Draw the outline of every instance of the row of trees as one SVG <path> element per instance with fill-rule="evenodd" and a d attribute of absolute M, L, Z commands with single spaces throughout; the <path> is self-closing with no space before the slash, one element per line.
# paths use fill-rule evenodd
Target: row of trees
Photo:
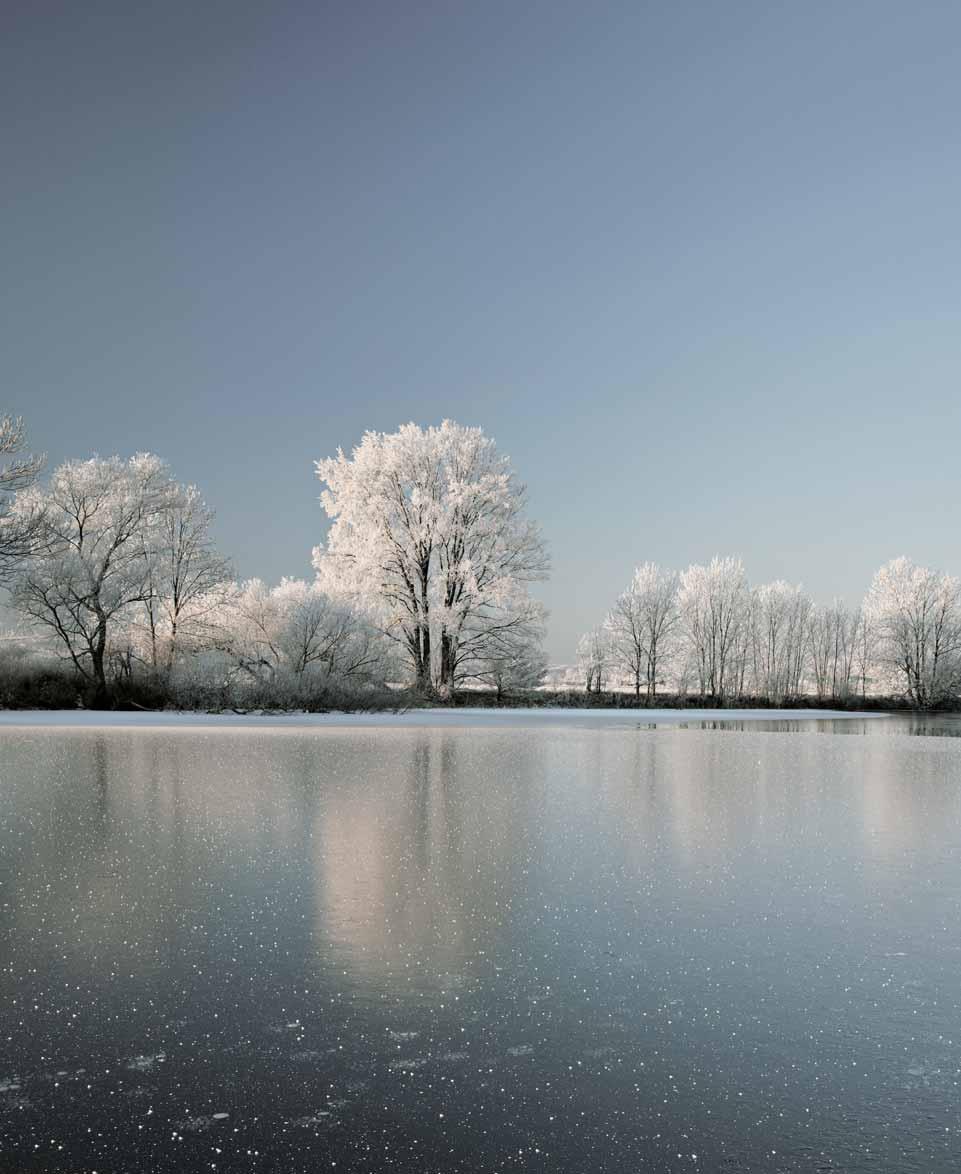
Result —
<path fill-rule="evenodd" d="M 128 683 L 139 673 L 170 685 L 179 677 L 205 677 L 231 696 L 284 681 L 287 692 L 314 693 L 332 681 L 369 682 L 377 678 L 386 661 L 373 629 L 364 617 L 331 599 L 315 585 L 288 579 L 272 590 L 258 580 L 236 583 L 230 563 L 216 551 L 211 534 L 213 515 L 194 486 L 177 484 L 163 460 L 148 453 L 123 460 L 117 457 L 67 462 L 56 469 L 45 486 L 35 482 L 19 490 L 4 520 L 15 533 L 31 535 L 29 552 L 10 571 L 12 606 L 67 660 L 95 705 L 107 704 L 118 683 Z"/>
<path fill-rule="evenodd" d="M 213 516 L 196 487 L 177 483 L 165 462 L 152 454 L 66 462 L 40 483 L 41 460 L 24 456 L 0 472 L 0 488 L 10 490 L 0 518 L 0 566 L 17 612 L 70 666 L 94 704 L 107 704 L 119 685 L 140 676 L 181 690 L 200 679 L 235 700 L 242 695 L 308 703 L 336 687 L 362 688 L 408 682 L 422 694 L 441 695 L 468 681 L 502 690 L 536 684 L 544 673 L 544 609 L 528 595 L 527 585 L 546 573 L 547 553 L 536 527 L 524 518 L 525 490 L 483 431 L 446 422 L 434 429 L 407 425 L 394 435 L 368 433 L 353 454 L 318 462 L 324 505 L 332 521 L 326 546 L 314 550 L 315 581 L 286 579 L 273 588 L 256 579 L 240 583 L 212 540 Z M 21 421 L 0 422 L 0 451 L 17 454 L 25 443 Z"/>
<path fill-rule="evenodd" d="M 225 698 L 260 697 L 309 704 L 336 688 L 367 689 L 405 682 L 424 696 L 443 696 L 468 683 L 503 691 L 536 686 L 544 677 L 545 610 L 529 593 L 550 565 L 541 531 L 526 516 L 526 489 L 484 432 L 447 421 L 434 428 L 406 425 L 393 434 L 368 432 L 353 452 L 316 462 L 329 525 L 326 543 L 313 551 L 314 581 L 286 579 L 272 588 L 258 579 L 240 582 L 212 539 L 213 515 L 196 487 L 177 482 L 165 462 L 152 454 L 68 461 L 42 482 L 40 459 L 27 453 L 22 422 L 8 417 L 0 423 L 0 571 L 20 617 L 67 663 L 94 703 L 106 704 L 119 684 L 143 677 L 182 690 L 199 681 Z M 931 707 L 961 694 L 961 584 L 949 576 L 897 559 L 879 570 L 861 607 L 819 606 L 800 588 L 780 581 L 752 588 L 739 559 L 719 558 L 677 574 L 647 563 L 639 567 L 603 621 L 579 641 L 580 673 L 588 691 L 628 687 L 651 702 L 663 686 L 719 701 L 750 696 L 777 701 L 812 693 L 821 701 L 877 693 L 903 693 L 918 707 Z"/>
<path fill-rule="evenodd" d="M 652 702 L 660 685 L 681 693 L 695 692 L 716 702 L 749 696 L 778 702 L 812 693 L 820 700 L 845 700 L 867 692 L 904 695 L 918 708 L 929 708 L 956 698 L 961 690 L 961 581 L 917 565 L 902 557 L 879 569 L 861 606 L 851 609 L 839 600 L 818 606 L 801 588 L 779 581 L 751 588 L 740 559 L 716 557 L 707 565 L 694 565 L 679 574 L 648 563 L 637 568 L 626 590 L 618 597 L 604 621 L 581 638 L 578 649 L 579 673 L 588 691 L 628 686 Z"/>

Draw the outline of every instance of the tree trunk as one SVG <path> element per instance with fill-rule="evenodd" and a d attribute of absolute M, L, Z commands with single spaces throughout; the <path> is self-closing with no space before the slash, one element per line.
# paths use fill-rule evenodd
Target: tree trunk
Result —
<path fill-rule="evenodd" d="M 442 692 L 453 688 L 454 664 L 454 649 L 452 637 L 445 630 L 441 632 L 441 656 L 439 685 Z"/>
<path fill-rule="evenodd" d="M 429 665 L 424 663 L 422 659 L 417 665 L 415 681 L 415 691 L 420 695 L 424 697 L 429 697 L 432 693 L 432 685 Z"/>
<path fill-rule="evenodd" d="M 151 648 L 151 659 L 152 667 L 156 669 L 158 663 L 157 646 L 156 618 L 152 599 L 148 604 L 148 616 L 150 632 Z"/>
<path fill-rule="evenodd" d="M 92 699 L 92 709 L 103 709 L 108 707 L 110 699 L 106 681 L 105 668 L 106 626 L 105 622 L 101 622 L 91 648 L 91 661 L 94 689 Z"/>
<path fill-rule="evenodd" d="M 169 644 L 166 660 L 166 671 L 168 675 L 172 672 L 174 662 L 177 636 L 177 617 L 175 613 L 171 621 L 171 628 Z M 156 657 L 154 663 L 156 664 Z"/>

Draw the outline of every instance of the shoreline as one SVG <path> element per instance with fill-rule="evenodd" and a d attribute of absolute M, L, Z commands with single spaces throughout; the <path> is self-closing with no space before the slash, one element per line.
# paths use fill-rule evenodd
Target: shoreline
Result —
<path fill-rule="evenodd" d="M 177 729 L 303 729 L 339 727 L 456 728 L 460 726 L 514 727 L 521 726 L 572 726 L 582 723 L 618 725 L 633 728 L 641 726 L 683 726 L 690 723 L 749 723 L 879 720 L 896 715 L 875 711 L 792 709 L 664 709 L 543 707 L 460 707 L 413 708 L 405 711 L 302 713 L 259 712 L 242 714 L 178 711 L 12 710 L 0 710 L 0 729 Z"/>

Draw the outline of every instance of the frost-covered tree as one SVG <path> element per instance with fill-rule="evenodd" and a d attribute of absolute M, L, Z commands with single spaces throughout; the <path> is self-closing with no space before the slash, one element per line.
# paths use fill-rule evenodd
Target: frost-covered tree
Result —
<path fill-rule="evenodd" d="M 147 631 L 150 664 L 170 672 L 180 651 L 197 651 L 216 642 L 217 615 L 222 607 L 231 577 L 230 563 L 216 551 L 211 531 L 214 515 L 195 486 L 182 487 L 169 508 L 161 512 L 150 532 L 149 568 L 150 588 L 144 604 L 144 623 Z"/>
<path fill-rule="evenodd" d="M 958 695 L 961 690 L 961 583 L 957 578 L 916 565 L 902 556 L 890 562 L 877 572 L 865 600 L 864 612 L 877 633 L 879 664 L 890 680 L 897 682 L 914 704 L 921 708 L 928 708 Z"/>
<path fill-rule="evenodd" d="M 67 462 L 55 470 L 47 487 L 33 485 L 17 494 L 10 515 L 36 531 L 36 552 L 22 567 L 14 583 L 12 602 L 30 621 L 52 633 L 81 676 L 91 685 L 95 703 L 102 704 L 107 699 L 107 654 L 114 631 L 133 605 L 144 603 L 152 593 L 152 563 L 163 516 L 179 504 L 182 492 L 170 477 L 166 464 L 152 454 L 139 454 L 127 460 L 116 457 Z"/>
<path fill-rule="evenodd" d="M 19 511 L 12 509 L 14 495 L 34 485 L 43 467 L 44 460 L 42 456 L 26 453 L 26 435 L 22 418 L 2 414 L 0 418 L 0 456 L 13 458 L 0 465 L 0 582 L 7 583 L 20 568 L 24 560 L 35 551 L 39 540 L 42 518 L 38 511 Z"/>
<path fill-rule="evenodd" d="M 486 638 L 537 622 L 540 608 L 528 595 L 528 584 L 546 576 L 549 561 L 540 531 L 525 515 L 525 489 L 516 479 L 508 462 L 482 430 L 445 421 L 438 427 L 403 426 L 394 434 L 367 432 L 349 458 L 342 450 L 333 458 L 317 462 L 317 476 L 326 487 L 320 499 L 332 522 L 325 546 L 315 548 L 314 561 L 321 587 L 333 596 L 346 596 L 378 615 L 382 630 L 404 650 L 416 687 L 424 692 L 448 691 Z"/>
<path fill-rule="evenodd" d="M 326 594 L 317 583 L 286 578 L 271 593 L 280 614 L 281 624 L 277 642 L 292 672 L 300 678 L 313 672 L 338 681 L 356 681 L 382 678 L 388 659 L 384 641 L 365 615 L 342 600 L 337 600 Z"/>
<path fill-rule="evenodd" d="M 487 642 L 481 655 L 471 662 L 462 679 L 475 681 L 495 690 L 499 700 L 507 693 L 513 691 L 534 689 L 543 683 L 548 664 L 547 657 L 543 647 L 544 625 L 531 625 L 511 631 L 496 641 Z"/>
<path fill-rule="evenodd" d="M 604 625 L 599 625 L 580 637 L 577 647 L 577 660 L 581 679 L 584 683 L 586 693 L 601 692 L 607 680 L 612 664 L 612 658 L 610 634 Z"/>
<path fill-rule="evenodd" d="M 491 684 L 501 692 L 504 688 L 528 688 L 538 683 L 539 668 L 546 668 L 546 656 L 543 651 L 547 613 L 543 605 L 530 599 L 524 587 L 520 587 L 515 593 L 504 598 L 496 611 L 489 609 L 476 620 L 470 618 L 461 629 L 454 656 L 449 663 L 451 675 L 447 685 L 457 686 L 473 680 Z"/>
<path fill-rule="evenodd" d="M 807 624 L 808 651 L 812 679 L 818 700 L 830 699 L 847 699 L 856 689 L 856 664 L 857 642 L 862 619 L 860 610 L 851 610 L 840 600 L 836 599 L 829 605 L 812 607 Z"/>
<path fill-rule="evenodd" d="M 383 638 L 365 618 L 342 601 L 333 600 L 318 585 L 288 578 L 272 588 L 257 578 L 235 585 L 218 617 L 221 627 L 220 647 L 248 680 L 261 685 L 275 684 L 282 676 L 290 687 L 302 694 L 333 684 L 382 682 L 388 659 Z"/>
<path fill-rule="evenodd" d="M 854 682 L 860 692 L 862 699 L 866 698 L 868 681 L 872 679 L 877 659 L 878 635 L 877 625 L 873 617 L 867 613 L 863 605 L 856 614 L 853 630 L 854 636 Z"/>
<path fill-rule="evenodd" d="M 752 590 L 749 606 L 749 634 L 748 653 L 750 689 L 755 695 L 778 701 L 799 695 L 806 666 L 808 647 L 808 617 L 813 603 L 801 588 L 779 580 Z"/>
<path fill-rule="evenodd" d="M 264 683 L 271 680 L 284 659 L 281 643 L 283 622 L 280 607 L 267 584 L 258 577 L 234 585 L 228 593 L 218 614 L 220 633 L 219 647 L 226 653 L 232 665 L 254 681 Z"/>
<path fill-rule="evenodd" d="M 680 620 L 678 604 L 679 579 L 676 573 L 665 571 L 650 562 L 636 568 L 628 589 L 618 597 L 605 623 L 609 638 L 610 655 L 614 669 L 631 682 L 637 698 L 643 685 L 649 702 L 656 696 L 657 686 L 673 654 Z"/>
<path fill-rule="evenodd" d="M 741 559 L 715 557 L 708 566 L 693 565 L 680 575 L 679 605 L 682 629 L 701 694 L 719 700 L 739 691 L 746 645 L 745 638 L 749 614 L 749 590 Z"/>

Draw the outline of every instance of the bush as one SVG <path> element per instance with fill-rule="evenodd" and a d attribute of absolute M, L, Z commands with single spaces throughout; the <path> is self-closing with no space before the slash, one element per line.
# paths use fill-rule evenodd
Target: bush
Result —
<path fill-rule="evenodd" d="M 25 659 L 13 660 L 3 656 L 0 660 L 0 708 L 20 710 L 27 709 L 76 709 L 84 686 L 74 671 L 60 665 Z"/>

